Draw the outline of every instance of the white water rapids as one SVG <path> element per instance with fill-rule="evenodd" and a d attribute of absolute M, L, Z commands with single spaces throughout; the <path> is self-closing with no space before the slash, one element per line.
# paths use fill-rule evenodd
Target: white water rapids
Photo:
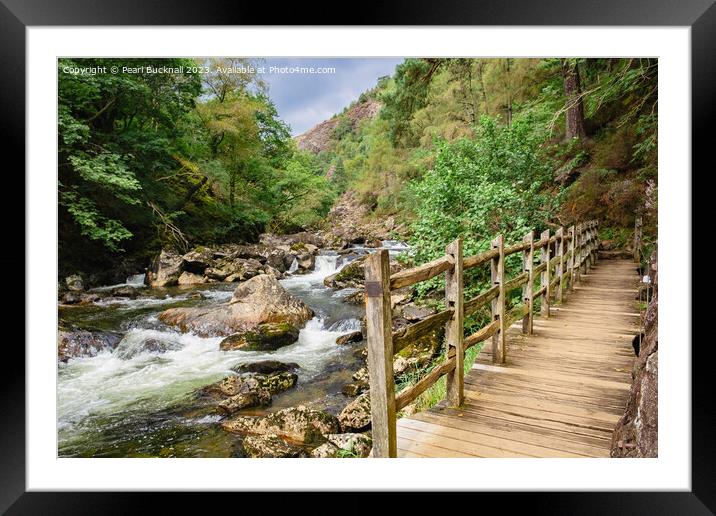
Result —
<path fill-rule="evenodd" d="M 280 281 L 285 288 L 311 306 L 316 314 L 300 332 L 298 342 L 271 352 L 245 351 L 223 351 L 219 349 L 220 337 L 204 338 L 191 333 L 180 333 L 158 322 L 157 314 L 169 305 L 187 302 L 188 292 L 149 298 L 104 300 L 96 303 L 98 309 L 121 317 L 124 334 L 115 349 L 102 352 L 94 357 L 74 358 L 58 366 L 57 413 L 60 450 L 66 445 L 76 448 L 96 434 L 106 422 L 121 419 L 125 413 L 150 415 L 182 402 L 195 390 L 232 374 L 231 368 L 238 364 L 270 359 L 285 362 L 295 362 L 300 366 L 297 389 L 310 384 L 323 373 L 326 367 L 340 362 L 350 350 L 335 344 L 336 338 L 348 332 L 360 330 L 361 307 L 342 302 L 339 298 L 345 291 L 334 292 L 323 285 L 323 280 L 350 262 L 350 258 L 328 252 L 317 255 L 313 271 L 307 274 L 293 274 Z M 204 305 L 227 301 L 233 295 L 228 284 L 201 290 Z M 140 277 L 130 277 L 126 285 L 139 285 Z M 213 424 L 217 418 L 212 416 L 201 421 Z"/>

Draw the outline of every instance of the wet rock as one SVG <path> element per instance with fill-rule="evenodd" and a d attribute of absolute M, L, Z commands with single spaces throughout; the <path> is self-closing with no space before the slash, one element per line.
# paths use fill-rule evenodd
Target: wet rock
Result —
<path fill-rule="evenodd" d="M 266 390 L 272 395 L 292 387 L 297 382 L 297 375 L 289 372 L 283 372 L 278 374 L 270 375 L 248 374 L 236 376 L 229 376 L 218 382 L 205 387 L 201 391 L 202 393 L 213 397 L 229 397 L 261 390 Z"/>
<path fill-rule="evenodd" d="M 412 297 L 412 293 L 409 287 L 405 287 L 391 292 L 391 308 L 395 308 L 398 305 L 406 302 Z"/>
<path fill-rule="evenodd" d="M 163 249 L 158 256 L 154 259 L 147 272 L 145 278 L 145 282 L 149 285 L 156 287 L 163 287 L 177 284 L 178 279 L 181 273 L 182 257 L 174 251 L 169 249 Z"/>
<path fill-rule="evenodd" d="M 363 287 L 364 279 L 364 271 L 366 256 L 359 258 L 348 264 L 335 274 L 329 276 L 324 279 L 324 285 L 333 289 L 354 288 L 359 288 Z"/>
<path fill-rule="evenodd" d="M 185 271 L 182 272 L 177 281 L 177 285 L 189 285 L 202 284 L 206 283 L 206 279 L 203 275 Z"/>
<path fill-rule="evenodd" d="M 214 257 L 214 252 L 212 249 L 205 247 L 198 247 L 182 256 L 182 267 L 184 271 L 201 275 L 213 263 Z"/>
<path fill-rule="evenodd" d="M 296 259 L 298 264 L 299 270 L 309 271 L 313 269 L 315 265 L 315 255 L 308 253 L 303 253 L 296 256 Z"/>
<path fill-rule="evenodd" d="M 334 458 L 338 452 L 339 448 L 330 442 L 326 442 L 311 451 L 311 457 L 316 458 Z"/>
<path fill-rule="evenodd" d="M 197 291 L 187 294 L 187 299 L 207 299 L 207 297 L 204 293 Z"/>
<path fill-rule="evenodd" d="M 342 393 L 347 396 L 354 397 L 360 394 L 369 390 L 369 386 L 368 382 L 362 381 L 363 382 L 358 382 L 346 384 L 342 389 Z"/>
<path fill-rule="evenodd" d="M 409 304 L 402 308 L 402 316 L 409 321 L 414 321 L 422 319 L 436 313 L 435 309 L 431 307 L 419 306 L 413 304 Z"/>
<path fill-rule="evenodd" d="M 71 358 L 80 357 L 92 357 L 105 350 L 112 350 L 118 345 L 122 338 L 121 333 L 111 332 L 92 331 L 80 330 L 60 330 L 58 333 L 58 360 L 65 362 Z"/>
<path fill-rule="evenodd" d="M 268 406 L 271 402 L 271 392 L 267 389 L 259 389 L 246 393 L 241 393 L 231 396 L 220 402 L 217 406 L 217 410 L 226 414 L 233 414 L 243 409 L 258 406 Z"/>
<path fill-rule="evenodd" d="M 265 360 L 256 362 L 241 364 L 233 367 L 232 370 L 240 374 L 247 373 L 270 374 L 293 371 L 299 368 L 298 363 L 286 363 L 274 360 Z"/>
<path fill-rule="evenodd" d="M 330 434 L 326 435 L 327 442 L 332 444 L 340 450 L 348 452 L 352 455 L 360 457 L 367 457 L 372 449 L 372 440 L 369 436 L 359 433 L 342 433 L 338 434 Z"/>
<path fill-rule="evenodd" d="M 84 290 L 84 282 L 82 276 L 78 274 L 74 274 L 69 276 L 65 278 L 65 283 L 67 287 L 70 291 L 74 291 L 76 292 Z"/>
<path fill-rule="evenodd" d="M 77 304 L 81 302 L 81 296 L 80 292 L 74 291 L 70 291 L 65 293 L 60 296 L 60 303 L 67 305 Z"/>
<path fill-rule="evenodd" d="M 268 434 L 266 435 L 253 435 L 247 436 L 243 439 L 242 446 L 244 455 L 253 458 L 291 458 L 306 457 L 308 453 L 302 448 L 288 443 L 275 434 Z"/>
<path fill-rule="evenodd" d="M 365 367 L 361 368 L 352 375 L 353 380 L 360 382 L 367 382 L 369 378 L 367 369 Z"/>
<path fill-rule="evenodd" d="M 343 298 L 344 301 L 355 304 L 364 304 L 365 300 L 364 290 L 359 290 L 355 292 L 348 295 Z"/>
<path fill-rule="evenodd" d="M 125 285 L 111 290 L 111 295 L 117 297 L 131 298 L 132 299 L 138 297 L 140 293 L 139 289 L 128 285 Z"/>
<path fill-rule="evenodd" d="M 299 406 L 281 410 L 263 417 L 239 416 L 222 423 L 222 427 L 229 432 L 244 434 L 274 434 L 281 438 L 303 443 L 321 442 L 325 440 L 324 434 L 337 433 L 340 426 L 336 417 L 325 412 L 309 409 L 304 406 Z"/>
<path fill-rule="evenodd" d="M 338 418 L 342 432 L 347 433 L 364 431 L 370 428 L 371 423 L 370 392 L 365 392 L 346 406 L 339 415 Z"/>
<path fill-rule="evenodd" d="M 272 275 L 261 274 L 239 285 L 234 292 L 232 299 L 227 303 L 211 307 L 190 307 L 172 308 L 160 313 L 159 318 L 164 323 L 175 326 L 184 331 L 193 331 L 202 336 L 226 336 L 236 333 L 256 330 L 259 325 L 270 323 L 288 324 L 293 327 L 300 327 L 313 316 L 313 311 L 302 301 L 289 294 Z"/>
<path fill-rule="evenodd" d="M 336 339 L 336 344 L 343 345 L 356 342 L 363 340 L 363 334 L 359 331 L 355 331 L 341 336 Z"/>
<path fill-rule="evenodd" d="M 271 351 L 292 344 L 298 340 L 299 332 L 298 328 L 286 323 L 268 323 L 258 325 L 255 330 L 250 330 L 230 335 L 224 338 L 219 345 L 220 349 L 225 351 L 241 349 L 245 351 Z"/>
<path fill-rule="evenodd" d="M 114 351 L 115 356 L 123 360 L 129 360 L 142 353 L 160 354 L 180 349 L 184 346 L 177 340 L 160 339 L 144 336 L 140 333 L 131 333 L 124 336 Z"/>

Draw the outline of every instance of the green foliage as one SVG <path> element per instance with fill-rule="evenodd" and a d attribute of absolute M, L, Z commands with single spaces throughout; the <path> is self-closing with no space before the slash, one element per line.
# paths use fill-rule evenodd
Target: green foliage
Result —
<path fill-rule="evenodd" d="M 438 144 L 435 166 L 420 180 L 413 183 L 414 196 L 421 201 L 416 208 L 417 219 L 412 228 L 411 244 L 415 251 L 415 259 L 419 264 L 434 259 L 443 254 L 446 246 L 457 237 L 463 237 L 465 257 L 489 249 L 491 239 L 498 234 L 503 234 L 507 243 L 519 241 L 530 229 L 543 227 L 553 210 L 549 197 L 541 191 L 551 176 L 550 170 L 540 153 L 538 135 L 532 133 L 529 119 L 515 122 L 511 127 L 501 126 L 493 119 L 483 116 L 477 137 L 473 140 L 463 139 L 451 144 L 443 143 Z M 417 288 L 418 293 L 424 295 L 439 285 L 437 281 L 421 283 Z"/>

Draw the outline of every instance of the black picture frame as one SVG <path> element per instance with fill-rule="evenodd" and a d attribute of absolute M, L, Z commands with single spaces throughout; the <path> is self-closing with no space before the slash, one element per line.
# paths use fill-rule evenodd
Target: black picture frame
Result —
<path fill-rule="evenodd" d="M 692 141 L 693 163 L 706 163 L 708 148 L 712 145 L 709 129 L 716 113 L 716 7 L 713 0 L 630 0 L 557 0 L 547 1 L 521 0 L 443 1 L 438 3 L 421 0 L 410 3 L 362 5 L 350 15 L 349 24 L 386 25 L 434 25 L 685 26 L 691 27 L 692 117 Z M 340 20 L 321 19 L 319 13 L 338 12 L 335 4 L 330 8 L 316 5 L 276 9 L 261 3 L 239 4 L 235 2 L 206 0 L 196 3 L 184 0 L 127 1 L 113 0 L 0 0 L 0 68 L 2 75 L 0 90 L 1 136 L 2 156 L 19 156 L 18 170 L 24 170 L 24 159 L 25 119 L 25 30 L 28 26 L 99 25 L 282 25 L 295 23 L 341 25 Z M 708 383 L 712 361 L 706 356 L 708 346 L 693 346 L 692 351 L 692 492 L 590 493 L 533 493 L 517 495 L 502 496 L 503 507 L 527 503 L 532 514 L 574 513 L 585 514 L 712 514 L 716 509 L 716 443 L 713 430 L 714 406 L 711 387 Z M 1 465 L 0 511 L 10 514 L 105 514 L 127 513 L 136 504 L 144 505 L 146 496 L 132 493 L 28 493 L 25 489 L 25 354 L 18 341 L 5 348 L 5 370 L 0 376 L 3 423 L 0 427 L 0 459 Z M 14 240 L 16 250 L 26 237 L 21 225 L 11 223 L 6 237 Z M 185 495 L 163 496 L 164 510 L 186 503 Z M 691 345 L 691 321 L 683 321 L 685 338 L 678 346 Z M 19 257 L 15 253 L 12 258 L 0 258 L 8 268 L 19 269 Z M 15 193 L 24 191 L 24 180 L 16 177 Z M 20 275 L 15 274 L 14 292 L 21 292 Z M 479 504 L 490 503 L 482 493 Z M 692 171 L 679 171 L 687 180 Z M 348 499 L 343 501 L 346 508 L 355 505 Z"/>

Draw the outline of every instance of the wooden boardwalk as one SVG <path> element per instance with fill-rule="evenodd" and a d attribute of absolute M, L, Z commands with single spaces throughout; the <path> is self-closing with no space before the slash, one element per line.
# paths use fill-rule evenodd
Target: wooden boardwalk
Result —
<path fill-rule="evenodd" d="M 552 306 L 550 318 L 535 317 L 533 335 L 528 336 L 521 334 L 521 322 L 514 324 L 507 332 L 507 357 L 505 366 L 492 365 L 489 340 L 471 370 L 465 377 L 465 402 L 461 408 L 449 408 L 444 400 L 431 409 L 397 421 L 398 457 L 608 457 L 613 430 L 624 409 L 631 385 L 631 369 L 635 357 L 631 340 L 639 331 L 639 318 L 635 298 L 639 279 L 632 260 L 599 260 L 588 273 L 583 275 L 563 306 Z"/>

